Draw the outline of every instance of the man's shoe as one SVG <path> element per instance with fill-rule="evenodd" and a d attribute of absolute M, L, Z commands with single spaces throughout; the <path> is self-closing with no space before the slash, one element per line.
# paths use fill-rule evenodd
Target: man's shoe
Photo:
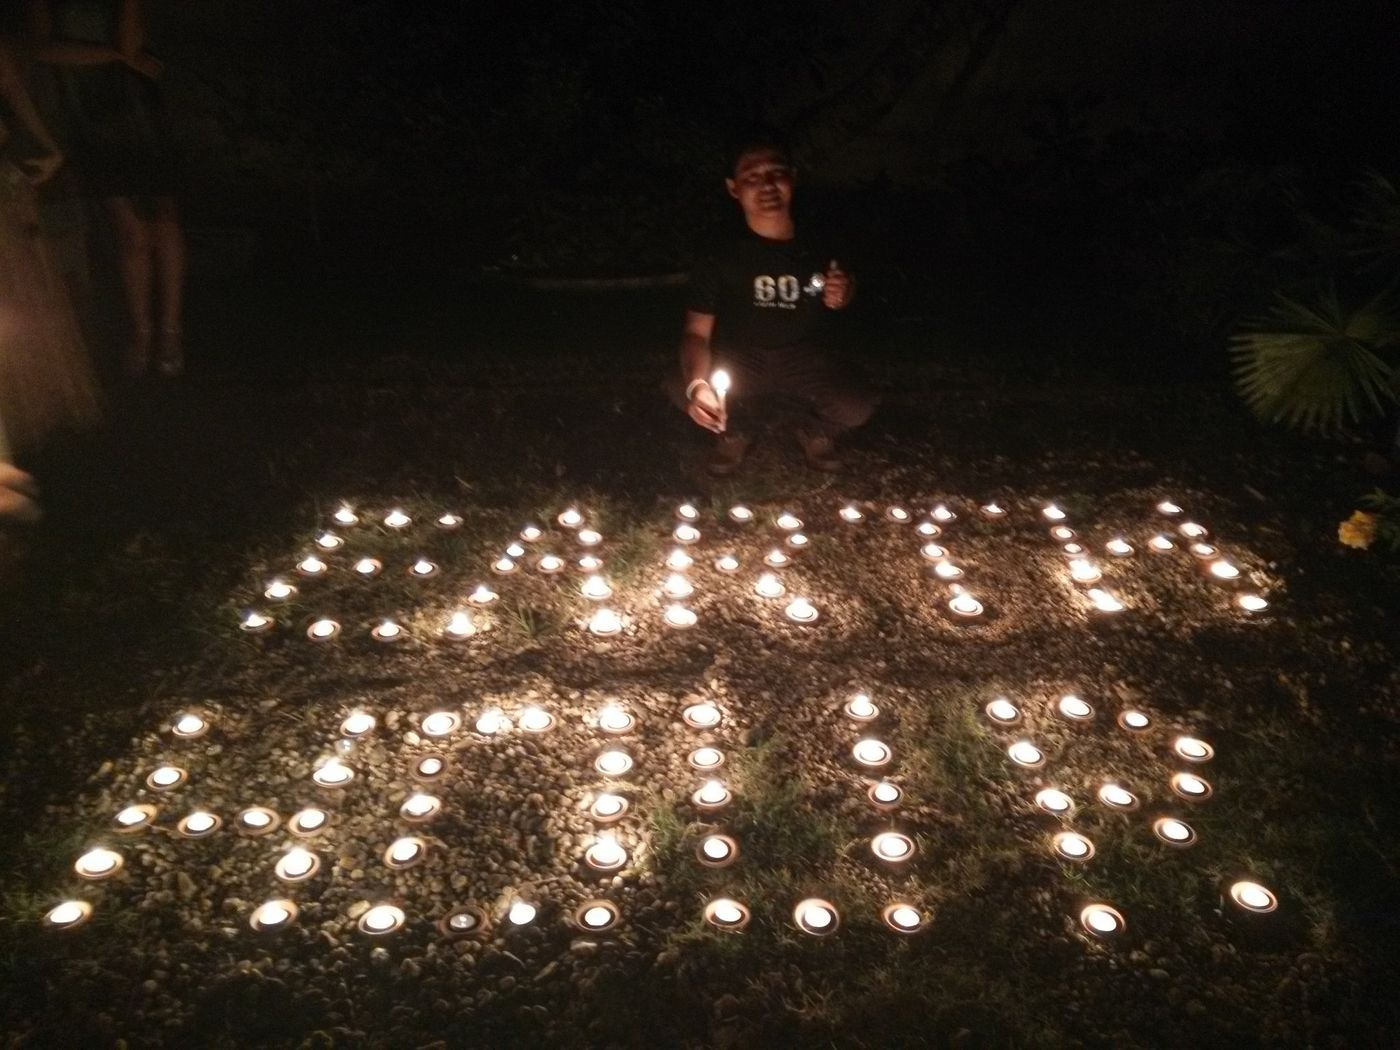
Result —
<path fill-rule="evenodd" d="M 725 433 L 718 436 L 707 463 L 707 470 L 712 476 L 722 477 L 732 475 L 742 463 L 752 444 L 752 439 L 743 435 Z"/>
<path fill-rule="evenodd" d="M 822 472 L 833 473 L 841 471 L 844 465 L 843 461 L 837 453 L 834 440 L 829 436 L 822 434 L 815 434 L 799 431 L 797 436 L 808 467 Z"/>

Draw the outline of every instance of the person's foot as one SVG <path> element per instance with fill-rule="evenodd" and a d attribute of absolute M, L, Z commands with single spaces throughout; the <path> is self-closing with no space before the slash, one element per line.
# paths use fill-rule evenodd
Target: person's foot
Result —
<path fill-rule="evenodd" d="M 797 438 L 809 468 L 828 473 L 833 473 L 841 471 L 844 464 L 836 449 L 834 439 L 824 434 L 798 431 Z"/>
<path fill-rule="evenodd" d="M 712 476 L 722 477 L 732 475 L 742 463 L 752 444 L 752 439 L 744 435 L 727 433 L 718 435 L 707 462 L 707 470 Z"/>

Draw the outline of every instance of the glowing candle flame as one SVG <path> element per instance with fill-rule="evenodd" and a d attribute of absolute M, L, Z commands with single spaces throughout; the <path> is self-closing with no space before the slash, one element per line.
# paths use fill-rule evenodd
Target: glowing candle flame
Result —
<path fill-rule="evenodd" d="M 440 811 L 441 803 L 439 799 L 434 796 L 423 793 L 414 793 L 405 800 L 401 808 L 401 815 L 412 820 L 424 820 L 435 815 Z"/>
<path fill-rule="evenodd" d="M 518 899 L 512 903 L 507 916 L 508 920 L 512 925 L 521 926 L 529 924 L 536 918 L 538 911 L 536 906 L 525 901 Z"/>
<path fill-rule="evenodd" d="M 1098 792 L 1098 797 L 1104 804 L 1117 809 L 1127 809 L 1135 807 L 1137 803 L 1137 799 L 1135 795 L 1118 785 L 1111 783 L 1102 785 Z"/>
<path fill-rule="evenodd" d="M 334 521 L 338 524 L 348 526 L 353 525 L 358 523 L 358 517 L 352 508 L 347 504 L 342 504 L 332 515 Z"/>
<path fill-rule="evenodd" d="M 687 503 L 683 503 L 677 507 L 676 514 L 680 520 L 688 522 L 693 522 L 699 519 L 699 511 L 693 504 Z"/>
<path fill-rule="evenodd" d="M 947 550 L 943 547 L 934 543 L 928 543 L 921 547 L 920 552 L 923 558 L 932 562 L 941 562 L 947 555 Z"/>
<path fill-rule="evenodd" d="M 315 808 L 309 808 L 301 811 L 294 816 L 291 822 L 292 830 L 300 834 L 307 835 L 313 834 L 323 829 L 328 820 L 328 815 L 322 810 Z"/>
<path fill-rule="evenodd" d="M 785 588 L 779 578 L 771 573 L 763 573 L 755 584 L 755 591 L 759 596 L 772 599 L 780 597 L 785 593 Z"/>
<path fill-rule="evenodd" d="M 407 865 L 419 859 L 423 849 L 422 843 L 417 839 L 405 837 L 395 840 L 388 849 L 387 858 L 392 865 Z"/>
<path fill-rule="evenodd" d="M 1102 904 L 1091 904 L 1082 910 L 1080 916 L 1081 925 L 1089 932 L 1098 936 L 1109 936 L 1119 932 L 1126 926 L 1122 915 L 1110 906 Z"/>
<path fill-rule="evenodd" d="M 341 763 L 338 759 L 333 758 L 317 769 L 313 774 L 313 780 L 321 786 L 334 787 L 342 786 L 350 782 L 354 776 L 354 771 Z"/>
<path fill-rule="evenodd" d="M 803 525 L 802 520 L 790 512 L 783 512 L 775 519 L 775 523 L 779 529 L 786 531 L 795 531 L 801 529 Z"/>
<path fill-rule="evenodd" d="M 1044 753 L 1037 747 L 1029 741 L 1022 740 L 1014 743 L 1008 748 L 1008 756 L 1017 764 L 1029 767 L 1039 766 L 1045 759 Z"/>
<path fill-rule="evenodd" d="M 264 596 L 270 600 L 280 601 L 285 600 L 296 593 L 296 588 L 285 580 L 279 577 L 269 581 L 264 591 Z"/>
<path fill-rule="evenodd" d="M 1006 510 L 994 501 L 984 505 L 980 508 L 983 515 L 989 518 L 999 518 L 1006 515 Z"/>
<path fill-rule="evenodd" d="M 848 504 L 840 510 L 839 514 L 842 519 L 849 523 L 857 523 L 863 520 L 865 516 L 863 512 L 853 504 Z"/>
<path fill-rule="evenodd" d="M 517 568 L 516 562 L 507 556 L 502 556 L 493 562 L 491 568 L 493 572 L 502 575 L 506 575 L 515 572 Z"/>
<path fill-rule="evenodd" d="M 1011 724 L 1019 721 L 1021 714 L 1020 710 L 1006 698 L 1000 697 L 990 702 L 986 708 L 986 713 L 993 721 L 1004 724 Z"/>
<path fill-rule="evenodd" d="M 536 706 L 524 708 L 519 717 L 519 724 L 522 729 L 531 732 L 542 732 L 551 728 L 554 723 L 554 717 L 541 708 Z"/>
<path fill-rule="evenodd" d="M 585 859 L 589 866 L 601 870 L 614 870 L 623 866 L 627 860 L 627 854 L 625 850 L 616 840 L 609 836 L 600 836 L 598 840 L 586 850 Z"/>
<path fill-rule="evenodd" d="M 618 634 L 622 629 L 622 620 L 616 612 L 608 608 L 600 608 L 592 616 L 589 621 L 589 631 L 598 636 L 609 636 Z"/>
<path fill-rule="evenodd" d="M 941 524 L 946 524 L 956 519 L 957 515 L 943 504 L 939 504 L 931 510 L 931 517 L 937 522 Z"/>
<path fill-rule="evenodd" d="M 372 577 L 377 575 L 382 569 L 382 563 L 377 559 L 367 557 L 357 560 L 352 568 L 357 574 L 363 577 Z"/>
<path fill-rule="evenodd" d="M 68 929 L 79 925 L 86 921 L 92 914 L 92 906 L 86 902 L 77 900 L 65 900 L 52 908 L 45 913 L 44 920 L 45 924 L 54 929 Z"/>
<path fill-rule="evenodd" d="M 949 601 L 948 606 L 951 611 L 960 616 L 969 617 L 976 617 L 983 613 L 983 606 L 974 596 L 967 592 L 963 591 L 958 593 Z"/>
<path fill-rule="evenodd" d="M 1220 560 L 1212 563 L 1209 568 L 1210 573 L 1221 580 L 1234 580 L 1239 578 L 1241 573 L 1238 567 L 1225 560 Z"/>
<path fill-rule="evenodd" d="M 746 506 L 740 505 L 736 505 L 731 507 L 728 513 L 731 520 L 740 523 L 747 523 L 752 521 L 754 517 L 753 511 Z"/>
<path fill-rule="evenodd" d="M 1171 785 L 1174 792 L 1180 796 L 1192 800 L 1206 799 L 1212 792 L 1212 787 L 1207 781 L 1200 777 L 1190 773 L 1177 773 L 1171 779 Z"/>
<path fill-rule="evenodd" d="M 1065 526 L 1055 526 L 1050 529 L 1050 534 L 1052 538 L 1058 541 L 1063 542 L 1071 541 L 1076 539 L 1076 534 L 1073 529 Z"/>
<path fill-rule="evenodd" d="M 1077 558 L 1070 561 L 1069 566 L 1071 577 L 1077 583 L 1093 583 L 1101 579 L 1101 572 L 1091 561 L 1081 558 Z"/>
<path fill-rule="evenodd" d="M 373 730 L 377 724 L 374 715 L 361 711 L 355 711 L 348 715 L 343 721 L 340 728 L 342 735 L 349 737 L 356 737 L 361 736 Z"/>
<path fill-rule="evenodd" d="M 817 609 L 804 597 L 796 597 L 785 607 L 785 615 L 791 620 L 798 623 L 810 623 L 816 620 L 819 614 Z"/>
<path fill-rule="evenodd" d="M 1169 500 L 1163 500 L 1157 504 L 1157 510 L 1164 515 L 1171 516 L 1182 513 L 1182 508 Z"/>
<path fill-rule="evenodd" d="M 963 570 L 959 567 L 952 563 L 947 561 L 939 561 L 934 568 L 935 574 L 940 578 L 946 580 L 951 580 L 961 578 L 964 574 Z"/>
<path fill-rule="evenodd" d="M 833 906 L 826 902 L 813 899 L 798 903 L 794 911 L 794 919 L 797 926 L 805 932 L 820 935 L 834 931 L 838 922 L 838 916 Z"/>
<path fill-rule="evenodd" d="M 786 567 L 789 564 L 791 559 L 782 551 L 775 548 L 768 553 L 764 558 L 765 563 L 771 567 L 776 568 Z"/>
<path fill-rule="evenodd" d="M 315 541 L 317 546 L 324 550 L 335 550 L 343 546 L 344 542 L 342 538 L 331 532 L 324 532 L 317 537 Z"/>
<path fill-rule="evenodd" d="M 275 819 L 275 814 L 263 807 L 252 807 L 243 811 L 239 817 L 240 822 L 245 828 L 256 831 L 268 828 Z"/>
<path fill-rule="evenodd" d="M 311 877 L 319 868 L 319 858 L 314 854 L 299 847 L 295 847 L 283 854 L 275 866 L 275 875 L 285 881 L 300 881 Z"/>
<path fill-rule="evenodd" d="M 598 546 L 603 540 L 603 536 L 599 531 L 588 528 L 581 528 L 576 535 L 577 542 L 581 545 L 587 547 Z"/>
<path fill-rule="evenodd" d="M 574 507 L 570 507 L 559 514 L 556 520 L 562 526 L 569 529 L 576 529 L 583 523 L 584 519 L 582 514 Z"/>
<path fill-rule="evenodd" d="M 359 921 L 359 927 L 361 931 L 372 935 L 380 935 L 392 932 L 401 927 L 406 919 L 402 910 L 392 905 L 377 905 L 367 910 L 361 917 Z"/>
<path fill-rule="evenodd" d="M 881 807 L 893 807 L 899 803 L 903 795 L 902 789 L 897 785 L 888 781 L 879 781 L 869 789 L 868 795 L 872 802 Z"/>
<path fill-rule="evenodd" d="M 1181 524 L 1178 529 L 1181 535 L 1193 539 L 1199 539 L 1208 535 L 1208 530 L 1197 523 L 1188 521 Z"/>
<path fill-rule="evenodd" d="M 896 904 L 886 909 L 885 916 L 887 923 L 899 932 L 912 932 L 920 928 L 923 922 L 923 916 L 917 908 L 906 904 Z"/>
<path fill-rule="evenodd" d="M 1072 799 L 1064 792 L 1054 788 L 1044 788 L 1035 795 L 1035 803 L 1042 810 L 1057 815 L 1066 813 L 1072 810 L 1074 804 Z"/>
<path fill-rule="evenodd" d="M 845 712 L 851 718 L 862 721 L 869 721 L 878 717 L 879 709 L 866 693 L 856 693 L 850 698 L 845 706 Z"/>
<path fill-rule="evenodd" d="M 871 846 L 873 852 L 876 857 L 887 862 L 901 862 L 910 858 L 914 852 L 914 842 L 906 836 L 896 832 L 886 832 L 877 835 L 872 839 Z"/>
<path fill-rule="evenodd" d="M 688 706 L 683 713 L 683 720 L 689 725 L 695 728 L 712 728 L 720 723 L 722 716 L 718 708 L 709 702 Z"/>
<path fill-rule="evenodd" d="M 501 731 L 506 725 L 502 710 L 496 707 L 491 707 L 482 713 L 478 718 L 475 724 L 476 731 L 483 735 L 493 735 Z"/>
<path fill-rule="evenodd" d="M 941 536 L 942 530 L 938 525 L 931 521 L 921 521 L 916 527 L 916 532 L 922 537 L 930 539 Z"/>
<path fill-rule="evenodd" d="M 498 600 L 499 596 L 494 590 L 484 584 L 479 584 L 473 591 L 468 599 L 471 604 L 478 606 L 483 606 L 488 605 Z"/>
<path fill-rule="evenodd" d="M 341 630 L 338 622 L 332 619 L 323 617 L 312 622 L 307 631 L 308 636 L 314 640 L 321 641 L 329 640 L 337 636 Z"/>
<path fill-rule="evenodd" d="M 704 783 L 694 796 L 696 803 L 706 807 L 718 807 L 728 802 L 731 796 L 726 786 L 720 780 L 709 780 Z"/>
<path fill-rule="evenodd" d="M 506 547 L 504 554 L 511 559 L 519 559 L 525 556 L 526 550 L 520 543 L 513 542 Z"/>
<path fill-rule="evenodd" d="M 1159 552 L 1165 552 L 1173 550 L 1175 546 L 1174 542 L 1164 534 L 1158 534 L 1149 540 L 1148 546 L 1152 551 Z"/>
<path fill-rule="evenodd" d="M 1106 549 L 1111 555 L 1118 557 L 1125 557 L 1134 553 L 1133 547 L 1123 539 L 1120 536 L 1107 542 Z"/>
<path fill-rule="evenodd" d="M 580 920 L 581 924 L 590 930 L 602 930 L 611 926 L 617 919 L 617 911 L 612 907 L 599 904 L 586 908 L 582 913 Z"/>
<path fill-rule="evenodd" d="M 186 713 L 177 717 L 172 728 L 173 733 L 178 736 L 189 738 L 199 736 L 208 729 L 208 722 L 198 715 L 191 713 Z"/>
<path fill-rule="evenodd" d="M 714 564 L 716 569 L 721 572 L 728 573 L 732 573 L 737 572 L 740 567 L 740 562 L 738 558 L 732 554 L 725 554 L 717 558 Z"/>
<path fill-rule="evenodd" d="M 1049 504 L 1042 509 L 1042 515 L 1046 520 L 1053 521 L 1062 521 L 1067 517 L 1066 513 L 1055 504 Z"/>
<path fill-rule="evenodd" d="M 674 548 L 669 554 L 666 560 L 666 566 L 674 572 L 686 572 L 693 564 L 693 559 L 684 549 Z"/>
<path fill-rule="evenodd" d="M 680 605 L 673 604 L 667 607 L 663 615 L 663 619 L 667 626 L 676 629 L 686 629 L 694 626 L 698 620 L 697 613 Z"/>
<path fill-rule="evenodd" d="M 1111 613 L 1122 611 L 1124 607 L 1122 603 L 1107 591 L 1097 588 L 1092 588 L 1086 593 L 1095 608 L 1098 612 Z"/>
<path fill-rule="evenodd" d="M 794 532 L 788 535 L 785 541 L 788 546 L 797 549 L 805 548 L 809 542 L 808 538 L 804 533 Z"/>
<path fill-rule="evenodd" d="M 599 726 L 605 731 L 613 733 L 623 733 L 628 731 L 633 727 L 635 720 L 631 714 L 616 705 L 608 705 L 599 712 Z"/>
<path fill-rule="evenodd" d="M 1120 714 L 1118 721 L 1123 728 L 1132 731 L 1139 731 L 1147 728 L 1150 724 L 1150 717 L 1138 710 L 1126 710 Z"/>
<path fill-rule="evenodd" d="M 1248 911 L 1260 913 L 1273 912 L 1278 906 L 1278 900 L 1274 893 L 1262 884 L 1246 880 L 1235 882 L 1230 888 L 1229 893 L 1235 903 Z"/>
<path fill-rule="evenodd" d="M 706 907 L 706 916 L 710 922 L 717 926 L 724 927 L 735 927 L 742 926 L 746 920 L 748 915 L 747 909 L 740 903 L 731 899 L 722 898 L 713 901 Z"/>
<path fill-rule="evenodd" d="M 384 525 L 393 529 L 401 529 L 406 527 L 410 524 L 412 519 L 401 508 L 394 508 L 387 514 L 383 520 Z"/>
<path fill-rule="evenodd" d="M 627 773 L 633 767 L 633 760 L 626 752 L 612 750 L 601 753 L 595 761 L 595 768 L 601 773 L 608 776 L 621 776 Z"/>
<path fill-rule="evenodd" d="M 460 724 L 460 718 L 456 713 L 448 711 L 435 711 L 424 717 L 421 723 L 421 729 L 427 735 L 435 737 L 445 736 L 457 729 Z"/>
<path fill-rule="evenodd" d="M 299 562 L 296 569 L 303 575 L 312 576 L 323 574 L 327 569 L 327 564 L 318 557 L 313 554 L 306 557 Z"/>
<path fill-rule="evenodd" d="M 1094 713 L 1092 706 L 1077 696 L 1071 695 L 1065 695 L 1058 702 L 1057 707 L 1061 715 L 1069 719 L 1081 721 L 1091 719 Z"/>
<path fill-rule="evenodd" d="M 1154 822 L 1153 829 L 1155 834 L 1161 839 L 1171 845 L 1182 846 L 1194 844 L 1197 837 L 1195 831 L 1189 825 L 1175 818 L 1162 818 Z"/>
<path fill-rule="evenodd" d="M 881 766 L 889 763 L 892 757 L 892 752 L 888 745 L 876 739 L 867 738 L 859 741 L 854 747 L 852 753 L 856 761 L 866 766 Z"/>
<path fill-rule="evenodd" d="M 715 748 L 707 746 L 695 749 L 689 756 L 689 761 L 692 766 L 698 769 L 713 769 L 723 764 L 724 756 L 722 752 Z"/>
<path fill-rule="evenodd" d="M 1074 832 L 1062 832 L 1053 837 L 1053 848 L 1055 853 L 1065 859 L 1079 861 L 1087 860 L 1093 856 L 1094 850 L 1093 844 L 1086 837 Z"/>
<path fill-rule="evenodd" d="M 121 867 L 124 861 L 120 853 L 104 848 L 93 848 L 80 856 L 73 867 L 80 876 L 90 879 L 100 879 L 115 874 Z"/>
<path fill-rule="evenodd" d="M 437 527 L 444 530 L 453 530 L 460 527 L 463 522 L 462 517 L 454 513 L 448 512 L 439 516 L 436 520 Z"/>
<path fill-rule="evenodd" d="M 542 535 L 542 530 L 537 526 L 533 524 L 526 524 L 522 529 L 519 535 L 521 540 L 528 542 L 533 542 L 539 539 Z"/>
<path fill-rule="evenodd" d="M 453 639 L 461 639 L 475 635 L 476 629 L 470 611 L 458 610 L 452 614 L 444 630 L 446 636 Z"/>
<path fill-rule="evenodd" d="M 241 630 L 250 633 L 257 633 L 269 629 L 273 624 L 273 619 L 255 611 L 249 610 L 243 614 L 240 624 Z"/>
<path fill-rule="evenodd" d="M 428 577 L 437 573 L 438 567 L 435 563 L 425 558 L 420 558 L 415 561 L 410 570 L 413 575 L 420 577 Z"/>
<path fill-rule="evenodd" d="M 678 573 L 672 573 L 663 584 L 663 591 L 669 597 L 679 599 L 689 597 L 694 591 L 693 586 L 686 577 Z"/>
<path fill-rule="evenodd" d="M 732 852 L 728 841 L 723 836 L 711 835 L 702 840 L 701 849 L 705 857 L 712 861 L 721 861 L 727 859 Z"/>
<path fill-rule="evenodd" d="M 563 570 L 565 564 L 562 558 L 556 555 L 550 554 L 546 554 L 539 558 L 537 565 L 538 570 L 542 573 L 547 574 L 555 574 Z"/>
<path fill-rule="evenodd" d="M 688 524 L 680 524 L 673 532 L 673 537 L 676 542 L 687 545 L 693 544 L 699 541 L 701 537 L 699 530 Z"/>
<path fill-rule="evenodd" d="M 1192 762 L 1205 762 L 1214 756 L 1214 749 L 1204 741 L 1188 736 L 1178 737 L 1174 743 L 1173 748 L 1179 756 Z"/>
<path fill-rule="evenodd" d="M 614 794 L 608 793 L 601 793 L 595 798 L 592 808 L 593 814 L 598 817 L 611 817 L 619 815 L 623 812 L 626 804 L 624 799 Z"/>
<path fill-rule="evenodd" d="M 1257 613 L 1266 610 L 1269 606 L 1268 601 L 1260 596 L 1252 594 L 1241 594 L 1236 600 L 1236 604 L 1245 611 L 1251 613 Z"/>

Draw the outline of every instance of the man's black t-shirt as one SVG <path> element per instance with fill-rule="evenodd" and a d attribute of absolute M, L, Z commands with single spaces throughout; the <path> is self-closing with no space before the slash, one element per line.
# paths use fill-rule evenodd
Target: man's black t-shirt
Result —
<path fill-rule="evenodd" d="M 744 350 L 758 350 L 803 347 L 818 350 L 830 350 L 833 337 L 833 312 L 822 304 L 822 281 L 832 258 L 845 264 L 830 237 L 804 237 L 801 233 L 788 242 L 766 239 L 745 228 L 742 232 L 722 238 L 696 264 L 690 278 L 687 309 L 715 316 L 714 346 Z"/>

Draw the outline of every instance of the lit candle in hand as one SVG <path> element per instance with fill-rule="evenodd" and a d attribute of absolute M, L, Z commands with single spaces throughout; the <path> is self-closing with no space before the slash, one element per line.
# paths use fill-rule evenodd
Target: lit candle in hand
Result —
<path fill-rule="evenodd" d="M 710 384 L 717 397 L 720 417 L 720 430 L 724 431 L 727 427 L 727 419 L 726 398 L 730 385 L 730 377 L 726 370 L 721 369 L 715 371 L 711 377 Z"/>

